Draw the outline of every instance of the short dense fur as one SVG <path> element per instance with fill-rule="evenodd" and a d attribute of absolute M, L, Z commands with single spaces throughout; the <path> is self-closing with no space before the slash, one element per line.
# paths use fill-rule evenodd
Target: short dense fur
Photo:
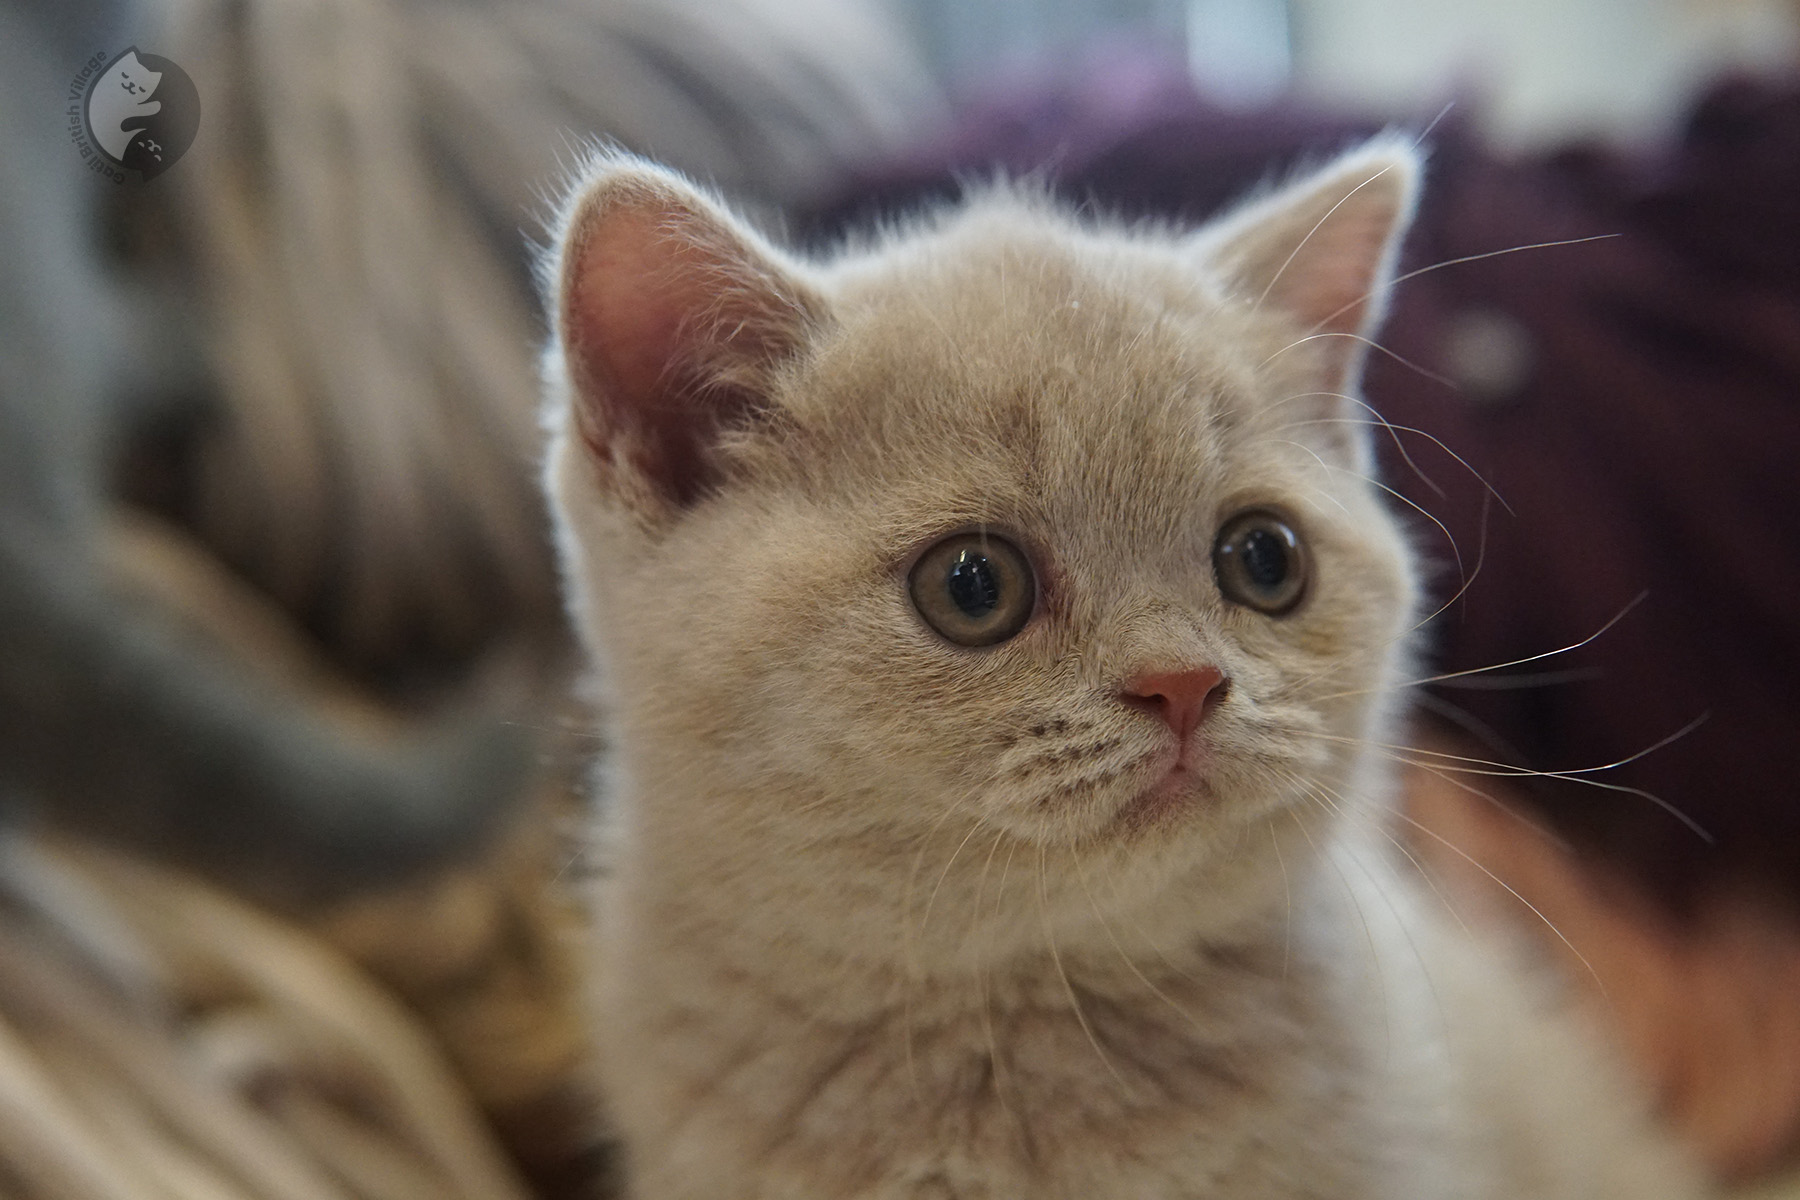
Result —
<path fill-rule="evenodd" d="M 568 206 L 551 270 L 550 468 L 573 613 L 606 678 L 613 757 L 603 838 L 609 873 L 597 902 L 600 1064 L 638 1197 L 1677 1197 L 1697 1190 L 1687 1167 L 1643 1130 L 1622 1083 L 1548 1001 L 1419 898 L 1381 829 L 1392 700 L 1416 596 L 1407 548 L 1371 484 L 1363 415 L 1349 395 L 1411 202 L 1417 164 L 1406 146 L 1380 141 L 1194 235 L 1083 225 L 1033 195 L 1005 189 L 821 266 L 791 260 L 668 172 L 623 156 L 602 156 Z M 1017 637 L 981 650 L 950 645 L 909 604 L 906 571 L 922 550 L 959 529 L 1003 532 L 1034 558 L 1042 585 L 1036 615 Z M 1222 596 L 1210 556 L 1220 522 L 1249 506 L 1276 506 L 1303 531 L 1313 568 L 1306 600 L 1289 616 L 1265 617 Z M 1195 737 L 1199 765 L 1168 804 L 1146 804 L 1169 768 L 1170 729 L 1129 698 L 1134 678 L 1206 664 L 1231 681 Z"/>

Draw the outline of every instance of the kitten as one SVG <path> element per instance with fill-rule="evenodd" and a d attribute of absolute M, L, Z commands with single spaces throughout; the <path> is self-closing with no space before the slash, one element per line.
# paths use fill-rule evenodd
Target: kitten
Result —
<path fill-rule="evenodd" d="M 1419 165 L 1406 145 L 1382 139 L 1190 235 L 1083 223 L 1009 188 L 824 263 L 796 261 L 669 172 L 623 155 L 602 155 L 568 204 L 548 278 L 556 335 L 547 359 L 552 493 L 573 617 L 605 673 L 613 758 L 597 911 L 600 1066 L 639 1198 L 1034 1197 L 1678 1197 L 1702 1193 L 1695 1170 L 1648 1131 L 1625 1083 L 1553 995 L 1423 900 L 1382 829 L 1396 701 L 1417 589 L 1403 536 L 1379 501 L 1354 384 L 1411 207 Z"/>

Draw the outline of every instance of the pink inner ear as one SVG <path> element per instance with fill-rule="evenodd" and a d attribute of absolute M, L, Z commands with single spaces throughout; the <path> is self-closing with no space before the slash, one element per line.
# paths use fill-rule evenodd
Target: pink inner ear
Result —
<path fill-rule="evenodd" d="M 1385 281 L 1379 268 L 1393 224 L 1390 214 L 1352 201 L 1340 206 L 1295 252 L 1269 287 L 1267 302 L 1290 312 L 1309 333 L 1361 333 L 1372 307 L 1379 312 L 1382 299 L 1377 290 Z"/>
<path fill-rule="evenodd" d="M 664 382 L 676 356 L 677 338 L 694 302 L 685 293 L 679 268 L 684 249 L 669 228 L 659 228 L 663 214 L 635 208 L 608 212 L 579 249 L 579 258 L 568 298 L 567 327 L 571 349 L 608 392 L 627 397 L 646 398 Z"/>
<path fill-rule="evenodd" d="M 595 215 L 587 232 L 572 248 L 577 257 L 565 287 L 564 338 L 576 389 L 578 427 L 598 463 L 634 471 L 657 495 L 679 507 L 691 504 L 713 484 L 716 474 L 708 452 L 722 426 L 743 419 L 756 400 L 747 389 L 724 383 L 731 349 L 740 350 L 747 319 L 728 311 L 745 303 L 725 246 L 706 220 L 672 197 L 652 196 L 619 200 Z"/>

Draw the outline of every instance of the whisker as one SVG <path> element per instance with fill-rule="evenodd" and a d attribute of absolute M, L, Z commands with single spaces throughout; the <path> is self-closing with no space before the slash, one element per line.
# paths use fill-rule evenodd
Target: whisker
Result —
<path fill-rule="evenodd" d="M 927 929 L 932 909 L 939 893 L 961 852 L 985 825 L 978 815 L 972 823 L 969 831 L 953 851 L 930 895 L 919 925 L 919 937 L 923 938 Z"/>
<path fill-rule="evenodd" d="M 1454 671 L 1417 679 L 1401 681 L 1390 686 L 1398 688 L 1422 686 L 1483 674 L 1541 661 L 1583 648 L 1608 632 L 1644 601 L 1649 595 L 1648 590 L 1640 592 L 1637 596 L 1593 633 L 1569 645 L 1510 661 Z M 1364 695 L 1375 689 L 1360 689 L 1314 698 L 1321 701 Z"/>
<path fill-rule="evenodd" d="M 1372 814 L 1365 818 L 1370 824 L 1400 854 L 1414 867 L 1420 877 L 1466 934 L 1471 931 L 1461 914 L 1440 889 L 1432 875 L 1402 841 L 1395 837 L 1386 825 L 1386 818 L 1390 810 L 1384 807 L 1379 814 Z M 1283 772 L 1295 783 L 1303 787 L 1312 786 L 1328 792 L 1332 790 L 1321 781 L 1307 781 L 1288 772 Z M 1339 809 L 1352 818 L 1360 815 L 1352 808 L 1344 806 Z"/>
<path fill-rule="evenodd" d="M 1380 418 L 1372 419 L 1341 417 L 1317 417 L 1288 423 L 1286 428 L 1293 429 L 1316 425 L 1343 424 L 1384 427 L 1402 460 L 1422 482 L 1441 498 L 1447 498 L 1443 488 L 1419 466 L 1398 436 L 1399 429 L 1417 433 L 1423 432 L 1409 426 L 1395 426 Z M 1282 401 L 1327 397 L 1340 399 L 1349 402 L 1364 403 L 1348 393 L 1331 391 L 1317 391 L 1293 394 Z"/>
<path fill-rule="evenodd" d="M 1360 342 L 1424 377 L 1455 391 L 1461 391 L 1454 381 L 1407 359 L 1396 352 L 1372 339 L 1357 333 L 1334 331 L 1326 331 L 1307 334 L 1289 343 L 1269 356 L 1260 366 L 1265 367 L 1283 354 L 1307 342 L 1323 338 L 1338 337 L 1349 338 Z"/>
<path fill-rule="evenodd" d="M 988 955 L 983 951 L 991 949 L 991 935 L 979 949 L 975 972 L 980 1021 L 990 1060 L 990 1071 L 997 1099 L 1010 1120 L 1017 1120 L 1008 1100 L 991 1008 L 991 997 L 988 985 L 987 963 Z M 978 930 L 982 922 L 982 902 L 989 873 L 1000 846 L 1005 839 L 1005 830 L 998 830 L 982 869 L 973 906 L 974 912 L 971 924 L 971 934 Z"/>
<path fill-rule="evenodd" d="M 907 876 L 901 900 L 902 951 L 905 962 L 903 1004 L 903 1051 L 916 1100 L 922 1098 L 923 1090 L 917 1071 L 914 1042 L 914 1019 L 913 1002 L 917 976 L 921 973 L 920 948 L 929 919 L 931 904 L 929 900 L 916 935 L 910 919 L 918 874 L 925 854 L 939 830 L 957 810 L 948 806 L 920 838 L 920 845 Z M 931 902 L 937 893 L 961 849 L 982 825 L 978 819 L 971 824 L 970 832 L 952 855 L 932 893 Z"/>
<path fill-rule="evenodd" d="M 1339 843 L 1339 847 L 1358 868 L 1384 902 L 1412 952 L 1441 1018 L 1445 1020 L 1445 1011 L 1423 954 L 1393 897 L 1381 886 L 1380 878 L 1347 844 Z M 1347 820 L 1356 818 L 1359 809 L 1335 790 L 1318 781 L 1307 781 L 1294 777 L 1302 787 L 1309 787 L 1322 799 L 1329 797 L 1333 798 L 1331 807 Z M 1373 826 L 1418 868 L 1418 861 L 1378 822 Z M 1449 909 L 1448 902 L 1427 874 L 1426 881 Z M 1386 975 L 1378 970 L 1378 979 Z"/>
<path fill-rule="evenodd" d="M 1071 860 L 1075 869 L 1075 873 L 1089 902 L 1091 909 L 1121 960 L 1132 974 L 1156 997 L 1161 1000 L 1197 1030 L 1206 1032 L 1205 1026 L 1185 1008 L 1168 995 L 1141 970 L 1133 958 L 1126 952 L 1093 893 L 1079 855 L 1071 850 Z"/>
<path fill-rule="evenodd" d="M 1543 776 L 1572 779 L 1613 769 L 1637 761 L 1693 732 L 1711 716 L 1707 712 L 1642 750 L 1606 763 L 1562 770 L 1540 770 L 1428 748 L 1391 743 L 1373 742 L 1344 736 L 1319 733 L 1313 735 L 1337 741 L 1426 756 L 1449 769 L 1472 774 L 1502 776 Z M 1471 764 L 1466 767 L 1445 764 Z"/>
<path fill-rule="evenodd" d="M 1435 435 L 1415 426 L 1394 424 L 1364 398 L 1353 394 L 1340 392 L 1297 393 L 1295 399 L 1324 396 L 1340 398 L 1365 410 L 1370 414 L 1370 420 L 1361 423 L 1357 417 L 1333 417 L 1315 418 L 1292 424 L 1299 425 L 1342 422 L 1376 424 L 1386 430 L 1405 464 L 1441 498 L 1446 494 L 1417 464 L 1398 435 L 1402 432 L 1413 434 L 1429 441 L 1459 465 L 1512 515 L 1513 511 L 1496 488 L 1460 454 Z"/>
<path fill-rule="evenodd" d="M 1267 825 L 1283 883 L 1284 897 L 1284 914 L 1283 979 L 1287 979 L 1290 961 L 1292 922 L 1292 893 L 1290 880 L 1280 848 L 1280 840 L 1274 824 L 1274 818 L 1272 814 L 1267 820 Z"/>
<path fill-rule="evenodd" d="M 1403 812 L 1395 812 L 1395 816 L 1442 845 L 1474 867 L 1526 907 L 1576 958 L 1594 981 L 1602 996 L 1611 1002 L 1611 998 L 1600 975 L 1590 962 L 1569 939 L 1538 907 L 1492 871 L 1446 838 Z"/>
<path fill-rule="evenodd" d="M 1370 953 L 1371 967 L 1381 1001 L 1380 1006 L 1385 1015 L 1387 1052 L 1391 1053 L 1392 1045 L 1391 1010 L 1387 1000 L 1386 986 L 1381 969 L 1381 959 L 1367 916 L 1348 881 L 1332 855 L 1323 853 L 1300 818 L 1298 809 L 1289 808 L 1289 812 L 1314 850 L 1315 858 L 1321 861 L 1329 862 L 1358 916 Z M 1342 817 L 1343 808 L 1327 802 L 1317 794 L 1307 791 L 1302 794 L 1329 815 L 1336 813 Z"/>
<path fill-rule="evenodd" d="M 1190 984 L 1202 985 L 1203 981 L 1175 961 L 1168 953 L 1130 913 L 1126 906 L 1120 905 L 1114 909 L 1118 916 L 1143 942 L 1170 972 Z M 1115 880 L 1113 891 L 1116 899 L 1122 895 L 1119 881 Z"/>
<path fill-rule="evenodd" d="M 1644 789 L 1585 777 L 1632 763 L 1688 735 L 1710 718 L 1710 712 L 1703 714 L 1658 742 L 1635 753 L 1607 763 L 1564 770 L 1540 770 L 1424 748 L 1375 742 L 1315 731 L 1293 730 L 1294 735 L 1383 750 L 1396 762 L 1428 769 L 1435 768 L 1460 774 L 1501 778 L 1540 778 L 1555 779 L 1643 798 L 1672 817 L 1709 845 L 1717 840 L 1693 818 L 1671 803 Z"/>
<path fill-rule="evenodd" d="M 1528 755 L 1490 725 L 1440 694 L 1428 689 L 1411 692 L 1409 699 L 1416 709 L 1439 717 L 1468 735 L 1483 748 L 1482 752 L 1503 760 L 1522 762 Z"/>
<path fill-rule="evenodd" d="M 901 922 L 904 933 L 908 962 L 916 965 L 917 947 L 911 921 L 917 880 L 925 855 L 932 845 L 936 834 L 957 811 L 954 807 L 946 807 L 943 812 L 919 838 L 918 849 L 915 854 L 903 888 Z M 919 928 L 921 936 L 925 928 L 922 921 Z M 980 827 L 978 821 L 970 830 Z"/>
<path fill-rule="evenodd" d="M 1486 678 L 1480 677 L 1431 681 L 1446 687 L 1460 690 L 1499 691 L 1554 686 L 1569 683 L 1590 681 L 1604 677 L 1604 673 L 1598 668 L 1572 668 L 1564 670 L 1523 675 Z"/>
<path fill-rule="evenodd" d="M 570 852 L 565 860 L 552 875 L 549 881 L 549 886 L 553 888 L 560 884 L 567 875 L 587 854 L 586 848 L 577 848 Z"/>
<path fill-rule="evenodd" d="M 1456 101 L 1452 100 L 1446 103 L 1438 113 L 1414 139 L 1413 144 L 1415 149 L 1420 147 L 1435 128 L 1456 106 Z"/>
<path fill-rule="evenodd" d="M 1315 450 L 1301 443 L 1287 439 L 1272 439 L 1273 444 L 1291 446 L 1304 452 L 1317 461 L 1322 469 L 1329 471 L 1331 467 Z M 1347 519 L 1355 520 L 1348 508 L 1336 497 L 1319 489 L 1314 489 L 1339 509 Z"/>
<path fill-rule="evenodd" d="M 1346 468 L 1327 463 L 1327 469 L 1349 474 L 1362 478 L 1371 485 L 1393 497 L 1422 515 L 1440 530 L 1451 547 L 1456 560 L 1459 578 L 1466 573 L 1455 538 L 1444 523 L 1419 504 L 1390 486 L 1380 481 L 1361 475 Z"/>
<path fill-rule="evenodd" d="M 1044 935 L 1050 949 L 1053 962 L 1077 1021 L 1102 1063 L 1118 1083 L 1127 1098 L 1135 1094 L 1104 1051 L 1077 997 L 1071 981 L 1062 962 L 1059 949 L 1048 915 L 1046 851 L 1041 843 L 1038 848 L 1038 892 L 1040 919 Z"/>
<path fill-rule="evenodd" d="M 1547 826 L 1535 820 L 1516 805 L 1508 804 L 1466 780 L 1458 778 L 1454 769 L 1407 759 L 1397 754 L 1387 754 L 1390 760 L 1402 765 L 1425 771 L 1447 784 L 1481 801 L 1508 819 L 1524 827 L 1536 835 L 1561 848 L 1568 848 L 1567 841 Z"/>
<path fill-rule="evenodd" d="M 503 726 L 603 743 L 609 740 L 606 734 L 582 727 L 581 722 L 571 721 L 552 723 L 514 719 L 508 719 L 497 722 Z"/>
<path fill-rule="evenodd" d="M 1383 825 L 1380 830 L 1383 836 L 1412 866 L 1443 907 L 1452 917 L 1465 934 L 1472 934 L 1472 931 L 1460 912 L 1439 887 L 1434 877 L 1410 850 Z"/>
<path fill-rule="evenodd" d="M 1526 251 L 1576 245 L 1624 236 L 1618 233 L 1606 233 L 1575 238 L 1554 240 L 1522 245 L 1462 256 L 1428 265 L 1400 275 L 1348 303 L 1325 317 L 1312 328 L 1316 330 L 1329 325 L 1331 321 L 1363 304 L 1380 293 L 1389 291 L 1414 278 L 1449 267 Z"/>
<path fill-rule="evenodd" d="M 1491 496 L 1483 495 L 1476 560 L 1474 568 L 1461 578 L 1461 582 L 1455 592 L 1429 613 L 1415 622 L 1400 639 L 1392 639 L 1386 644 L 1391 645 L 1409 635 L 1417 632 L 1446 612 L 1466 595 L 1480 576 L 1485 565 L 1491 509 Z M 1459 576 L 1462 569 L 1460 556 L 1458 556 Z M 1453 553 L 1457 545 L 1452 541 Z"/>
<path fill-rule="evenodd" d="M 1391 165 L 1382 168 L 1351 189 L 1330 208 L 1296 245 L 1271 278 L 1252 308 L 1253 313 L 1259 311 L 1285 272 L 1292 264 L 1313 236 L 1327 223 L 1337 210 L 1364 188 L 1370 185 L 1393 169 Z"/>

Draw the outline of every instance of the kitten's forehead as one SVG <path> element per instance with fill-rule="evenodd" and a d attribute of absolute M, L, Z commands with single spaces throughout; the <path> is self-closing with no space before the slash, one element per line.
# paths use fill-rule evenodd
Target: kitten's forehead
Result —
<path fill-rule="evenodd" d="M 1166 543 L 1232 486 L 1232 464 L 1248 440 L 1265 438 L 1272 418 L 1254 398 L 1276 384 L 1262 368 L 1273 336 L 1266 322 L 1210 285 L 1198 255 L 1175 242 L 1092 233 L 1031 207 L 997 205 L 976 211 L 899 255 L 853 264 L 841 278 L 840 328 L 813 366 L 813 402 L 850 474 L 904 494 L 921 488 L 915 506 L 946 505 L 945 519 L 980 520 L 1026 513 L 1063 532 L 1081 529 Z"/>

